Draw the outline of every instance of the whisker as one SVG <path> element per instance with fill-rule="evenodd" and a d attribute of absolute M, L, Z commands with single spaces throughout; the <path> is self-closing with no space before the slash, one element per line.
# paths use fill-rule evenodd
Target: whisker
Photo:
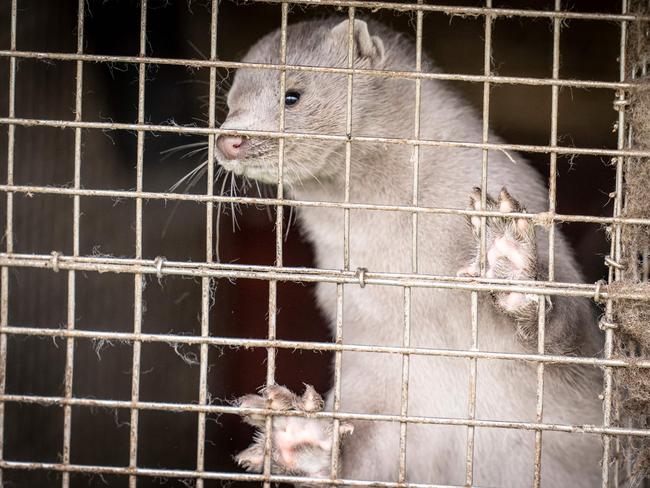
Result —
<path fill-rule="evenodd" d="M 207 172 L 207 160 L 204 167 L 203 167 L 197 172 L 195 174 L 188 182 L 185 192 L 186 192 L 198 183 L 198 182 Z"/>
<path fill-rule="evenodd" d="M 261 199 L 262 196 L 262 194 L 259 184 L 260 183 L 256 180 L 254 180 L 254 183 L 256 187 L 258 195 Z"/>
<path fill-rule="evenodd" d="M 181 156 L 180 159 L 187 159 L 192 157 L 197 154 L 203 153 L 207 153 L 209 149 L 208 147 L 201 147 L 203 148 L 196 149 L 188 152 Z"/>
<path fill-rule="evenodd" d="M 192 48 L 203 60 L 207 60 L 207 58 L 202 52 L 192 41 L 188 40 L 187 42 Z"/>
<path fill-rule="evenodd" d="M 322 187 L 324 188 L 324 185 L 318 177 L 304 164 L 296 160 L 292 160 L 290 161 L 294 164 L 293 165 L 297 166 L 302 170 L 304 171 L 312 178 Z M 296 173 L 295 174 L 301 182 L 303 182 L 302 181 L 296 171 Z"/>
<path fill-rule="evenodd" d="M 233 233 L 236 232 L 237 222 L 236 224 L 235 205 L 233 200 L 230 203 L 231 208 L 232 228 Z M 230 179 L 230 196 L 234 197 L 236 194 L 235 176 L 234 173 L 230 173 L 231 178 Z"/>
<path fill-rule="evenodd" d="M 192 119 L 193 120 L 207 126 L 208 125 L 208 121 L 207 118 L 203 118 L 195 116 L 193 116 Z"/>
<path fill-rule="evenodd" d="M 163 156 L 163 160 L 169 157 L 170 155 L 188 148 L 203 147 L 207 147 L 209 142 L 203 141 L 201 142 L 197 142 L 185 144 L 177 146 L 160 151 Z"/>
<path fill-rule="evenodd" d="M 209 85 L 209 82 L 204 80 L 192 79 L 189 79 L 185 80 L 179 81 L 175 83 L 176 85 L 193 84 L 198 84 Z"/>
<path fill-rule="evenodd" d="M 220 225 L 222 210 L 222 201 L 219 201 L 217 207 L 216 230 L 215 242 L 215 246 L 216 262 L 221 262 L 220 257 Z M 226 173 L 221 186 L 219 196 L 223 196 L 226 183 L 228 178 Z M 219 170 L 217 174 L 219 178 L 223 172 L 223 168 L 220 167 L 220 172 Z"/>
<path fill-rule="evenodd" d="M 289 214 L 284 237 L 285 243 L 288 239 L 290 229 L 293 219 L 294 207 L 290 205 L 289 210 Z"/>
<path fill-rule="evenodd" d="M 197 166 L 184 176 L 171 186 L 169 189 L 170 192 L 173 192 L 181 185 L 186 181 L 194 176 L 197 172 L 201 171 L 201 169 L 207 167 L 208 161 L 206 160 Z M 186 193 L 189 189 L 187 187 L 184 193 Z"/>
<path fill-rule="evenodd" d="M 185 182 L 187 182 L 181 194 L 186 194 L 207 172 L 208 159 L 193 169 L 169 188 L 168 192 L 174 192 Z M 180 200 L 175 202 L 174 206 L 169 216 L 166 221 L 161 234 L 161 238 L 165 237 L 169 228 L 169 226 L 181 202 Z"/>

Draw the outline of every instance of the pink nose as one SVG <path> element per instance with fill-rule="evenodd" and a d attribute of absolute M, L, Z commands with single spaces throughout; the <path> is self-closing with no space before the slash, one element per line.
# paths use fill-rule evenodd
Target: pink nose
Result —
<path fill-rule="evenodd" d="M 240 158 L 245 152 L 247 141 L 238 136 L 219 136 L 217 140 L 217 146 L 225 158 L 231 160 Z"/>

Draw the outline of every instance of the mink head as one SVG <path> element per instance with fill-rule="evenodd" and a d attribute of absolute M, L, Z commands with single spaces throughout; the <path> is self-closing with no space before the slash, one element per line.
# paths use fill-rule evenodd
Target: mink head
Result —
<path fill-rule="evenodd" d="M 280 131 L 280 114 L 284 103 L 284 128 L 286 132 L 345 136 L 347 124 L 348 74 L 301 70 L 286 70 L 285 89 L 280 93 L 281 75 L 278 69 L 245 68 L 237 70 L 227 98 L 228 115 L 221 128 L 234 130 Z M 286 33 L 286 61 L 288 65 L 344 68 L 348 66 L 350 22 L 339 17 L 288 25 Z M 390 107 L 401 100 L 390 97 L 407 98 L 412 88 L 400 86 L 406 80 L 388 79 L 375 76 L 355 74 L 352 93 L 352 134 L 377 135 L 377 131 L 386 133 L 391 124 L 409 124 L 398 117 Z M 341 140 L 305 139 L 285 139 L 283 155 L 283 182 L 292 185 L 317 181 L 321 183 L 344 172 L 345 143 Z M 411 43 L 382 25 L 357 19 L 353 25 L 353 67 L 372 70 L 393 69 L 412 69 L 415 57 Z M 223 167 L 238 174 L 268 183 L 278 182 L 279 139 L 258 136 L 242 137 L 222 135 L 217 140 L 216 157 Z M 242 61 L 247 63 L 280 64 L 281 35 L 279 30 L 267 35 L 254 44 Z"/>

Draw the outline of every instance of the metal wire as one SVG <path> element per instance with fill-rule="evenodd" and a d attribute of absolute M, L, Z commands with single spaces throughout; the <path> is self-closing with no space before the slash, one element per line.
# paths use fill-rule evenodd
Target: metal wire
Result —
<path fill-rule="evenodd" d="M 296 341 L 264 339 L 250 339 L 164 334 L 138 334 L 96 330 L 92 331 L 75 330 L 70 332 L 60 328 L 44 328 L 24 326 L 9 326 L 4 329 L 4 333 L 9 335 L 26 336 L 60 337 L 64 338 L 71 337 L 95 340 L 111 340 L 129 342 L 136 340 L 145 343 L 188 344 L 206 344 L 218 347 L 232 347 L 290 349 L 320 351 L 337 351 L 370 352 L 460 358 L 471 358 L 539 362 L 549 364 L 580 365 L 598 367 L 621 367 L 650 368 L 650 360 L 627 361 L 622 359 L 607 359 L 528 353 L 510 353 L 456 349 L 444 349 L 396 346 L 373 346 L 362 344 L 338 344 L 325 342 Z"/>
<path fill-rule="evenodd" d="M 493 16 L 488 13 L 485 17 L 484 36 L 484 76 L 489 77 L 492 72 L 492 38 Z M 476 399 L 478 358 L 471 358 L 469 367 L 468 418 L 475 419 L 476 413 Z M 470 486 L 474 485 L 474 463 L 475 441 L 475 430 L 473 426 L 468 426 L 467 432 L 466 455 L 466 484 Z M 471 350 L 479 350 L 478 340 L 479 336 L 478 291 L 472 291 L 470 296 L 471 328 Z M 482 128 L 482 143 L 488 143 L 489 137 L 490 89 L 490 81 L 485 81 L 483 87 Z M 480 276 L 484 278 L 486 271 L 486 226 L 487 218 L 481 215 L 479 233 L 479 262 Z M 487 188 L 489 151 L 483 148 L 481 166 L 481 195 L 480 210 L 485 211 L 487 207 Z M 492 0 L 486 0 L 486 5 L 489 9 L 492 5 Z"/>
<path fill-rule="evenodd" d="M 142 329 L 144 275 L 136 272 L 134 276 L 134 321 L 133 326 L 134 334 L 139 334 Z M 135 404 L 139 399 L 141 367 L 141 341 L 135 340 L 133 344 L 131 395 L 131 403 Z M 139 409 L 132 408 L 130 412 L 129 465 L 131 469 L 137 468 Z M 142 241 L 143 233 L 142 198 L 136 198 L 135 217 L 135 258 L 142 258 Z M 144 123 L 145 109 L 145 102 L 146 66 L 142 62 L 138 68 L 138 124 Z M 142 191 L 143 185 L 144 148 L 145 132 L 137 132 L 136 188 L 138 191 Z M 141 57 L 146 56 L 147 41 L 146 36 L 147 8 L 147 0 L 142 0 L 140 11 L 140 45 L 139 52 Z M 137 488 L 137 476 L 130 474 L 129 479 L 129 488 Z"/>
<path fill-rule="evenodd" d="M 0 486 L 4 469 L 61 471 L 63 488 L 70 487 L 70 473 L 95 473 L 128 476 L 130 488 L 136 488 L 139 477 L 194 478 L 198 488 L 203 488 L 204 480 L 257 481 L 268 487 L 274 482 L 361 486 L 429 488 L 443 485 L 410 483 L 407 478 L 407 430 L 409 424 L 466 426 L 465 486 L 474 486 L 475 428 L 521 429 L 535 432 L 534 487 L 542 486 L 542 434 L 547 431 L 600 435 L 603 439 L 602 487 L 610 486 L 609 461 L 611 440 L 623 436 L 650 437 L 650 430 L 612 426 L 612 368 L 650 368 L 650 360 L 613 359 L 612 352 L 615 331 L 607 327 L 603 359 L 546 354 L 544 346 L 547 296 L 587 297 L 606 301 L 606 320 L 612 322 L 612 299 L 619 298 L 650 301 L 650 295 L 641 291 L 612 292 L 606 285 L 555 282 L 555 223 L 580 222 L 612 226 L 608 284 L 620 279 L 621 229 L 623 225 L 650 225 L 650 219 L 622 217 L 623 167 L 626 157 L 650 157 L 650 152 L 625 147 L 625 92 L 635 85 L 627 81 L 625 44 L 628 22 L 650 19 L 629 14 L 624 0 L 620 14 L 562 11 L 561 0 L 556 0 L 553 11 L 493 8 L 491 0 L 483 7 L 461 7 L 425 4 L 423 0 L 407 3 L 348 0 L 265 0 L 279 5 L 281 15 L 279 63 L 244 63 L 219 60 L 217 54 L 218 0 L 212 0 L 210 22 L 210 57 L 205 60 L 147 57 L 147 1 L 140 2 L 139 56 L 90 55 L 84 53 L 84 0 L 78 1 L 76 54 L 17 50 L 17 0 L 12 0 L 10 50 L 0 50 L 0 58 L 9 58 L 8 116 L 0 118 L 8 133 L 7 180 L 0 188 L 6 195 L 5 252 L 0 253 Z M 267 349 L 266 386 L 275 384 L 277 350 L 334 351 L 333 411 L 309 414 L 333 422 L 330 477 L 320 479 L 272 474 L 273 410 L 219 405 L 209 401 L 207 378 L 210 346 Z M 216 127 L 216 74 L 218 68 L 243 68 L 279 71 L 280 117 L 277 131 L 226 130 Z M 549 269 L 547 282 L 485 278 L 487 217 L 499 215 L 526 219 L 549 226 Z M 277 193 L 275 199 L 214 195 L 214 144 L 220 134 L 278 139 Z M 418 221 L 421 214 L 481 217 L 480 278 L 418 274 Z M 351 145 L 358 142 L 412 145 L 413 182 L 411 206 L 350 203 Z M 200 134 L 208 139 L 207 185 L 205 194 L 195 195 L 143 191 L 145 133 Z M 482 150 L 481 210 L 426 207 L 418 204 L 420 153 L 421 146 Z M 146 71 L 149 65 L 167 65 L 209 69 L 208 127 L 150 124 L 145 122 Z M 331 135 L 285 131 L 284 96 L 287 72 L 336 73 L 347 77 L 345 134 Z M 206 205 L 206 254 L 203 262 L 171 261 L 162 256 L 143 260 L 143 202 L 149 200 L 189 201 Z M 224 202 L 275 207 L 275 262 L 273 266 L 215 263 L 213 204 Z M 458 81 L 483 84 L 483 124 L 481 141 L 427 140 L 420 137 L 421 84 L 423 80 Z M 488 163 L 490 151 L 549 154 L 549 212 L 534 214 L 487 210 Z M 347 66 L 343 68 L 289 65 L 286 60 L 289 5 L 347 7 L 349 24 Z M 390 273 L 383 270 L 350 269 L 350 214 L 351 209 L 411 213 L 411 273 Z M 345 184 L 343 202 L 303 201 L 286 198 L 283 184 L 284 148 L 287 140 L 319 140 L 345 143 Z M 482 16 L 485 22 L 484 67 L 482 75 L 425 72 L 422 61 L 423 15 L 432 11 L 448 15 Z M 354 76 L 412 79 L 415 89 L 413 137 L 402 138 L 353 135 L 352 118 Z M 283 265 L 284 207 L 317 207 L 343 210 L 343 269 L 296 268 Z M 548 146 L 489 142 L 490 89 L 495 84 L 551 87 L 551 133 Z M 416 61 L 412 72 L 354 67 L 356 9 L 388 10 L 415 13 Z M 536 416 L 534 422 L 494 421 L 475 418 L 478 361 L 503 360 L 537 364 Z M 396 415 L 346 412 L 341 409 L 341 374 L 343 352 L 398 354 L 401 358 L 400 414 Z M 492 24 L 499 17 L 544 18 L 553 23 L 553 70 L 550 78 L 500 76 L 492 73 Z M 538 345 L 536 353 L 509 353 L 479 350 L 479 292 L 527 292 L 539 296 Z M 73 254 L 22 254 L 13 252 L 13 198 L 16 193 L 70 196 L 73 202 Z M 399 423 L 399 468 L 397 482 L 341 479 L 338 452 L 340 423 L 348 419 Z M 75 120 L 48 120 L 15 117 L 16 63 L 18 59 L 56 60 L 76 63 Z M 439 288 L 461 290 L 471 293 L 471 344 L 468 350 L 411 347 L 412 288 Z M 561 26 L 567 18 L 620 23 L 619 81 L 561 79 L 559 71 Z M 469 361 L 467 418 L 413 416 L 408 413 L 410 360 L 413 356 L 463 358 Z M 403 335 L 401 347 L 343 343 L 344 289 L 365 284 L 403 287 Z M 74 187 L 18 185 L 14 182 L 15 126 L 74 128 Z M 603 426 L 544 423 L 544 370 L 548 364 L 589 366 L 604 369 Z M 289 341 L 276 339 L 277 284 L 284 281 L 336 283 L 336 320 L 334 342 Z M 618 110 L 618 141 L 616 149 L 558 146 L 558 103 L 560 87 L 615 90 Z M 616 164 L 616 190 L 612 217 L 557 214 L 557 155 L 591 155 L 612 158 Z M 205 470 L 206 417 L 211 414 L 247 414 L 266 414 L 263 472 L 259 475 Z M 63 396 L 16 395 L 6 393 L 7 336 L 63 337 L 67 342 Z M 201 281 L 201 335 L 147 334 L 142 332 L 143 279 L 145 275 L 200 277 Z M 143 343 L 200 345 L 198 403 L 145 402 L 140 400 L 141 350 Z M 143 410 L 197 413 L 196 468 L 192 470 L 154 469 L 138 467 L 138 415 Z M 266 339 L 228 338 L 210 334 L 211 287 L 215 279 L 259 279 L 269 282 L 268 327 Z M 128 273 L 134 276 L 133 332 L 75 329 L 76 272 Z M 4 459 L 5 406 L 10 403 L 60 406 L 63 410 L 63 441 L 61 463 L 22 462 Z M 68 271 L 67 320 L 65 327 L 44 327 L 9 323 L 9 269 L 21 267 Z M 117 340 L 133 345 L 130 400 L 84 398 L 73 395 L 75 343 L 82 340 Z M 128 467 L 71 464 L 72 407 L 121 409 L 130 411 L 129 454 Z M 138 66 L 138 123 L 84 121 L 82 115 L 83 63 L 124 63 Z M 86 189 L 81 184 L 82 130 L 121 130 L 137 132 L 136 190 Z M 81 198 L 113 198 L 135 199 L 135 258 L 81 256 L 79 247 Z M 302 413 L 288 410 L 281 415 L 298 416 Z"/>
<path fill-rule="evenodd" d="M 277 280 L 296 282 L 354 283 L 363 286 L 367 284 L 456 289 L 471 291 L 479 291 L 512 292 L 593 298 L 597 300 L 613 298 L 650 301 L 650 295 L 643 291 L 610 291 L 599 283 L 592 284 L 488 278 L 469 278 L 439 275 L 396 273 L 362 270 L 351 271 L 310 268 L 278 267 L 216 263 L 200 263 L 184 261 L 164 261 L 164 267 L 160 266 L 160 260 L 86 256 L 76 258 L 59 254 L 54 255 L 12 254 L 0 253 L 0 266 L 27 267 L 66 270 L 71 269 L 103 273 L 108 272 L 154 274 L 158 276 L 177 276 L 198 277 L 209 276 L 215 278 Z"/>
<path fill-rule="evenodd" d="M 410 355 L 402 353 L 402 364 L 400 406 L 400 412 L 402 416 L 407 416 L 408 412 L 410 370 Z M 407 481 L 407 431 L 408 425 L 405 421 L 400 423 L 399 453 L 398 482 L 403 483 Z M 410 345 L 412 301 L 412 287 L 404 287 L 403 293 L 404 297 L 404 325 L 402 341 L 402 346 L 407 349 Z M 418 206 L 420 146 L 417 144 L 412 147 L 412 202 L 413 206 Z M 411 223 L 411 273 L 418 274 L 418 213 L 413 211 Z M 421 72 L 422 64 L 423 11 L 417 11 L 416 18 L 416 37 L 415 42 L 416 48 L 415 71 Z M 420 136 L 421 94 L 421 78 L 415 78 L 414 120 L 413 138 L 418 140 Z M 423 4 L 422 0 L 418 0 L 418 4 Z"/>
<path fill-rule="evenodd" d="M 297 484 L 349 486 L 393 488 L 465 488 L 465 485 L 448 485 L 417 483 L 404 482 L 404 483 L 373 481 L 366 480 L 317 478 L 275 475 L 265 476 L 261 474 L 232 473 L 224 472 L 207 472 L 201 475 L 204 479 L 231 481 L 271 482 Z M 138 468 L 132 472 L 139 476 L 166 478 L 193 478 L 200 476 L 198 472 L 189 470 Z M 65 468 L 71 472 L 81 473 L 108 474 L 123 475 L 130 471 L 126 468 L 111 466 L 89 465 L 70 465 Z M 63 471 L 63 465 L 55 463 L 35 463 L 11 461 L 1 461 L 0 468 L 59 471 Z"/>
<path fill-rule="evenodd" d="M 339 477 L 340 445 L 340 420 L 335 417 L 332 428 L 332 446 L 330 472 L 330 477 L 333 481 Z M 344 283 L 336 283 L 336 319 L 334 340 L 337 345 L 342 344 L 343 338 L 344 292 Z M 341 407 L 341 388 L 342 350 L 336 350 L 334 356 L 334 371 L 332 411 L 338 413 Z M 355 42 L 355 8 L 351 6 L 348 10 L 347 55 L 347 66 L 350 70 L 354 64 Z M 343 268 L 346 272 L 350 267 L 350 209 L 346 207 L 343 211 Z M 346 119 L 346 132 L 347 136 L 352 136 L 353 72 L 347 74 Z M 344 202 L 349 204 L 350 198 L 351 143 L 349 137 L 345 144 L 344 181 Z"/>
<path fill-rule="evenodd" d="M 549 170 L 549 215 L 553 216 L 556 211 L 557 189 L 556 181 L 557 169 L 557 153 L 551 151 Z M 542 355 L 545 353 L 546 321 L 546 310 L 547 296 L 539 296 L 538 321 L 537 352 Z M 543 422 L 544 396 L 544 385 L 545 363 L 537 363 L 536 422 Z M 561 19 L 556 17 L 553 20 L 553 58 L 552 75 L 553 79 L 559 79 L 560 37 Z M 551 127 L 550 146 L 557 146 L 558 118 L 558 108 L 559 88 L 556 84 L 551 89 Z M 535 431 L 535 453 L 533 487 L 540 488 L 542 481 L 542 431 Z M 553 282 L 555 278 L 555 233 L 556 227 L 553 222 L 549 227 L 548 244 L 548 281 Z M 555 12 L 561 11 L 561 0 L 555 0 Z"/>
<path fill-rule="evenodd" d="M 613 223 L 611 235 L 611 248 L 610 253 L 614 262 L 609 264 L 608 283 L 621 279 L 621 268 L 612 264 L 619 261 L 621 256 L 621 226 Z M 603 427 L 610 426 L 612 420 L 613 372 L 612 368 L 604 367 L 603 417 Z M 619 156 L 616 160 L 616 184 L 615 188 L 613 216 L 621 215 L 623 204 L 623 170 L 624 158 Z M 625 114 L 624 109 L 626 98 L 625 92 L 619 90 L 614 106 L 618 111 L 617 140 L 617 148 L 625 147 Z M 610 470 L 611 456 L 610 451 L 612 438 L 607 435 L 603 435 L 602 482 L 603 488 L 609 487 L 611 480 Z M 626 79 L 626 59 L 627 21 L 623 20 L 620 24 L 620 38 L 619 75 L 620 79 Z M 612 357 L 615 338 L 614 327 L 606 327 L 605 335 L 604 358 L 608 359 Z M 607 298 L 605 310 L 605 318 L 609 323 L 613 323 L 613 301 Z M 627 0 L 622 0 L 622 14 L 627 13 Z"/>
<path fill-rule="evenodd" d="M 521 421 L 473 420 L 460 418 L 392 415 L 386 414 L 317 412 L 310 414 L 310 418 L 396 422 L 405 422 L 411 424 L 434 425 L 469 426 L 507 429 L 538 430 L 569 433 L 596 434 L 612 436 L 617 435 L 630 435 L 644 437 L 650 436 L 650 430 L 644 429 L 596 426 L 592 424 L 566 424 L 527 422 Z M 152 402 L 74 398 L 67 400 L 62 397 L 54 397 L 31 395 L 10 395 L 6 394 L 1 398 L 5 402 L 13 402 L 46 405 L 63 405 L 67 404 L 108 408 L 124 408 L 136 410 L 151 410 L 181 412 L 202 412 L 217 414 L 262 414 L 270 417 L 277 415 L 298 417 L 305 416 L 303 412 L 289 410 L 281 412 L 268 409 L 212 405 L 200 406 L 196 404 Z"/>
<path fill-rule="evenodd" d="M 370 210 L 425 213 L 447 215 L 488 217 L 493 216 L 505 216 L 531 220 L 544 225 L 550 222 L 578 222 L 600 224 L 650 225 L 650 219 L 644 218 L 612 217 L 603 217 L 583 215 L 538 213 L 528 213 L 489 211 L 435 207 L 399 205 L 372 204 L 310 200 L 300 200 L 269 198 L 187 194 L 118 190 L 88 189 L 26 185 L 0 185 L 0 191 L 25 194 L 29 196 L 36 194 L 98 197 L 151 200 L 236 203 L 254 205 L 279 205 L 297 207 L 313 207 Z"/>
<path fill-rule="evenodd" d="M 210 330 L 210 315 L 212 279 L 204 276 L 201 280 L 201 338 L 209 338 Z M 198 405 L 203 406 L 208 405 L 208 371 L 209 353 L 208 344 L 204 342 L 200 346 L 199 366 L 200 370 L 199 377 L 199 394 Z M 198 412 L 196 470 L 203 473 L 205 467 L 206 412 Z M 205 258 L 207 263 L 212 263 L 214 254 L 213 203 L 206 203 L 206 253 Z M 208 125 L 212 129 L 216 124 L 216 99 L 217 75 L 216 68 L 211 67 L 209 78 L 209 92 Z M 211 196 L 214 190 L 214 161 L 215 135 L 208 135 L 208 149 L 206 195 Z M 214 61 L 217 57 L 217 36 L 218 0 L 212 0 L 211 9 L 210 44 L 210 60 Z M 204 488 L 203 478 L 199 477 L 196 481 L 196 488 Z"/>
<path fill-rule="evenodd" d="M 67 337 L 64 387 L 66 400 L 73 397 L 73 388 L 74 352 L 75 347 L 74 336 Z M 64 414 L 62 461 L 64 465 L 69 464 L 70 460 L 72 425 L 72 410 L 70 405 L 64 405 Z M 68 291 L 67 330 L 71 331 L 75 329 L 76 291 L 76 273 L 73 269 L 68 274 Z M 83 62 L 77 60 L 76 73 L 75 112 L 75 121 L 81 121 L 82 115 Z M 73 199 L 73 257 L 79 256 L 80 207 L 80 196 L 76 195 Z M 81 128 L 75 128 L 74 179 L 74 188 L 79 189 L 81 185 Z M 84 0 L 79 0 L 77 16 L 77 52 L 82 54 L 84 43 Z M 65 470 L 62 474 L 62 488 L 68 488 L 70 484 L 69 473 Z"/>
<path fill-rule="evenodd" d="M 3 266 L 1 271 L 0 300 L 0 393 L 4 394 L 6 387 L 7 343 L 7 335 L 3 330 L 8 326 L 9 294 L 9 267 Z M 9 255 L 13 252 L 13 193 L 7 191 L 6 198 L 6 219 L 5 230 L 6 250 Z M 8 110 L 10 118 L 15 117 L 16 60 L 10 57 L 9 64 Z M 15 126 L 9 124 L 8 129 L 7 178 L 7 184 L 13 184 L 14 176 Z M 16 50 L 17 24 L 17 0 L 11 0 L 11 21 L 10 46 L 12 50 Z M 5 403 L 0 401 L 0 460 L 4 459 Z M 3 473 L 0 469 L 0 485 L 3 485 Z"/>
<path fill-rule="evenodd" d="M 498 143 L 483 143 L 459 141 L 365 136 L 354 136 L 291 132 L 231 129 L 232 130 L 192 126 L 120 123 L 110 122 L 80 122 L 60 120 L 33 119 L 10 117 L 0 117 L 0 125 L 38 126 L 62 128 L 76 128 L 108 130 L 123 130 L 130 131 L 206 135 L 213 134 L 295 140 L 317 140 L 341 142 L 371 142 L 391 144 L 404 144 L 434 147 L 446 147 L 508 151 L 527 153 L 554 153 L 568 155 L 585 155 L 615 157 L 650 157 L 650 151 L 626 149 L 610 149 L 514 144 Z"/>
<path fill-rule="evenodd" d="M 297 65 L 286 64 L 286 71 L 326 73 L 351 74 L 368 76 L 393 77 L 412 79 L 424 79 L 483 83 L 487 81 L 497 84 L 510 84 L 540 86 L 548 86 L 555 85 L 575 88 L 626 89 L 634 88 L 634 84 L 627 82 L 612 82 L 596 80 L 561 79 L 502 76 L 498 75 L 477 75 L 454 73 L 437 73 L 391 70 L 382 70 L 363 68 L 343 68 Z M 70 61 L 76 61 L 80 60 L 90 62 L 120 64 L 139 64 L 166 65 L 199 68 L 216 68 L 237 69 L 242 68 L 253 69 L 282 70 L 283 66 L 271 63 L 254 63 L 218 60 L 180 59 L 151 57 L 81 54 L 31 51 L 25 50 L 0 50 L 0 57 Z"/>

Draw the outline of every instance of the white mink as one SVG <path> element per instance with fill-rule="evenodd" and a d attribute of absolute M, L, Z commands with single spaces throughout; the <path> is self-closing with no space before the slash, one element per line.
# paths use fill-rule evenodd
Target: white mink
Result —
<path fill-rule="evenodd" d="M 481 149 L 421 145 L 419 149 L 418 203 L 429 208 L 479 208 L 481 172 Z M 351 148 L 350 193 L 351 202 L 410 205 L 412 201 L 414 146 L 354 141 Z M 310 134 L 346 134 L 347 80 L 346 74 L 287 70 L 285 130 Z M 414 137 L 415 80 L 355 74 L 353 83 L 352 136 Z M 412 215 L 407 212 L 350 210 L 350 267 L 392 272 L 412 272 Z M 470 359 L 414 355 L 410 357 L 408 415 L 468 419 Z M 399 415 L 402 371 L 401 355 L 344 351 L 342 355 L 341 412 Z M 483 420 L 536 422 L 537 364 L 514 361 L 479 359 L 477 370 L 476 418 Z M 283 181 L 290 196 L 303 200 L 344 201 L 345 149 L 344 141 L 287 139 L 284 148 Z M 468 350 L 471 346 L 471 294 L 463 290 L 411 288 L 411 347 Z M 345 286 L 343 344 L 402 346 L 404 326 L 404 289 L 398 286 Z M 407 482 L 464 485 L 466 481 L 467 426 L 410 424 L 407 429 L 406 474 Z M 424 213 L 418 215 L 417 272 L 449 276 L 478 274 L 476 224 L 458 216 Z M 532 485 L 535 442 L 534 430 L 477 427 L 475 431 L 474 485 L 519 487 Z M 525 220 L 487 219 L 487 276 L 534 280 L 547 278 L 548 234 Z M 399 462 L 399 422 L 350 421 L 342 426 L 341 478 L 397 482 Z M 479 294 L 479 350 L 520 353 L 536 351 L 538 304 L 534 295 Z M 328 478 L 331 452 L 331 421 L 282 416 L 273 421 L 273 472 Z M 546 365 L 543 422 L 566 424 L 603 424 L 599 395 L 602 377 L 595 368 Z M 547 487 L 591 487 L 599 485 L 601 446 L 600 436 L 544 431 L 542 437 L 542 486 Z M 280 73 L 244 67 L 237 71 L 228 98 L 229 114 L 222 128 L 277 131 L 280 111 Z M 421 86 L 420 139 L 481 142 L 483 124 L 474 110 L 443 82 L 423 79 Z M 594 313 L 587 299 L 553 297 L 547 311 L 545 351 L 557 354 L 596 356 L 601 346 Z M 489 152 L 488 183 L 489 209 L 544 211 L 549 197 L 537 172 L 519 156 L 515 165 L 500 151 Z M 294 65 L 347 67 L 349 20 L 331 18 L 290 25 L 287 30 L 287 63 Z M 415 70 L 415 47 L 409 39 L 376 22 L 354 21 L 355 68 Z M 277 181 L 278 140 L 221 136 L 216 143 L 218 163 L 239 175 L 270 183 Z M 343 269 L 344 218 L 341 208 L 299 207 L 299 226 L 314 248 L 318 268 Z M 241 405 L 313 411 L 322 407 L 319 395 L 309 388 L 301 398 L 281 386 L 242 398 Z M 555 236 L 555 280 L 581 283 L 580 271 L 560 230 Z M 260 39 L 243 58 L 244 62 L 279 63 L 280 34 L 277 30 Z M 335 284 L 318 283 L 316 300 L 334 328 L 336 309 Z M 236 459 L 250 471 L 261 471 L 263 433 Z M 436 71 L 435 65 L 425 58 L 423 71 Z M 261 419 L 247 416 L 246 421 L 261 427 Z M 324 409 L 333 404 L 330 393 Z"/>

